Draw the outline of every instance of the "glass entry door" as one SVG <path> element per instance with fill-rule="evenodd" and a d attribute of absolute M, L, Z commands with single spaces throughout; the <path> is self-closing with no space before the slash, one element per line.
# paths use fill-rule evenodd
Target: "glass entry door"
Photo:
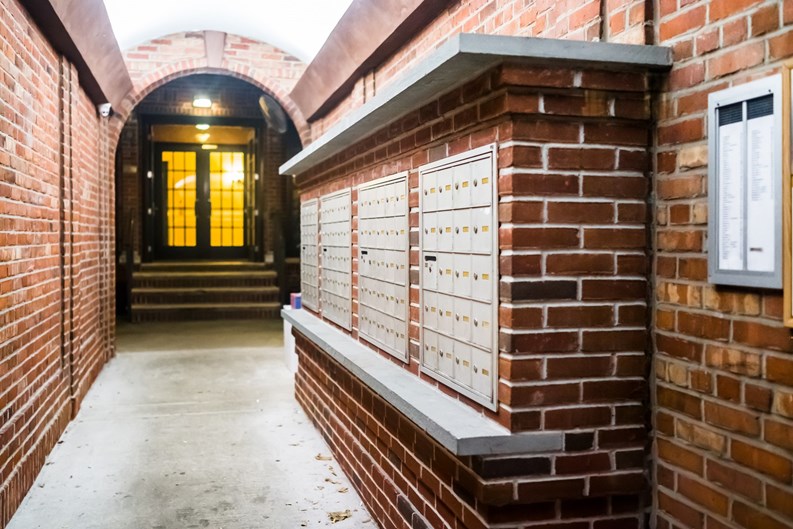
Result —
<path fill-rule="evenodd" d="M 156 149 L 156 154 L 159 165 L 156 186 L 159 191 L 158 219 L 160 240 L 158 256 L 164 258 L 191 259 L 226 259 L 247 257 L 246 227 L 249 221 L 246 217 L 247 183 L 249 176 L 246 170 L 246 155 L 243 147 L 226 147 L 208 151 L 195 147 L 180 145 Z"/>

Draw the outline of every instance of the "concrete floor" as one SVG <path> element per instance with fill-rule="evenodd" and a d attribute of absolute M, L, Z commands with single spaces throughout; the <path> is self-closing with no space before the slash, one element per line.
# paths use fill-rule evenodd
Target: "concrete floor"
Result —
<path fill-rule="evenodd" d="M 288 529 L 304 527 L 377 528 L 354 490 L 330 455 L 328 448 L 293 398 L 292 378 L 282 361 L 282 328 L 279 322 L 232 322 L 120 325 L 118 331 L 118 356 L 105 369 L 90 392 L 76 420 L 68 428 L 8 529 L 174 529 L 197 528 L 226 529 Z M 350 509 L 351 517 L 333 525 L 329 513 Z"/>

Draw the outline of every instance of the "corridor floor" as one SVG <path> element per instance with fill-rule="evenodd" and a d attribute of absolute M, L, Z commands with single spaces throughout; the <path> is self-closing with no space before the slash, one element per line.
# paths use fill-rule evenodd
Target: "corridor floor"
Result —
<path fill-rule="evenodd" d="M 105 368 L 89 394 L 79 414 L 48 459 L 45 468 L 7 529 L 175 529 L 198 528 L 223 529 L 288 529 L 305 527 L 376 528 L 352 486 L 332 459 L 326 445 L 293 398 L 292 377 L 282 361 L 282 327 L 279 321 L 120 325 L 118 329 L 118 355 Z M 351 517 L 337 523 L 330 521 L 329 513 L 350 510 Z"/>

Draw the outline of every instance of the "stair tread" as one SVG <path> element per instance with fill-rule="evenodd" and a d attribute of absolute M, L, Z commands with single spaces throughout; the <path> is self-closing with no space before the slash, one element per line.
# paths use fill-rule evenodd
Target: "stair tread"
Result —
<path fill-rule="evenodd" d="M 221 286 L 217 287 L 135 287 L 131 290 L 133 294 L 139 294 L 143 293 L 147 294 L 156 293 L 160 293 L 164 294 L 171 293 L 175 294 L 194 293 L 217 293 L 221 292 L 232 293 L 274 293 L 279 291 L 279 287 L 275 286 L 244 286 L 240 287 L 232 286 L 226 287 Z"/>
<path fill-rule="evenodd" d="M 263 309 L 278 308 L 282 305 L 278 302 L 264 302 L 242 303 L 223 303 L 210 302 L 206 303 L 191 303 L 169 304 L 132 304 L 132 310 L 167 310 L 190 309 L 200 309 L 204 310 L 209 309 Z"/>
<path fill-rule="evenodd" d="M 203 267 L 210 268 L 214 266 L 230 266 L 253 267 L 265 267 L 269 265 L 266 263 L 256 262 L 241 260 L 220 260 L 218 261 L 162 261 L 142 263 L 140 264 L 141 268 L 154 268 L 159 267 L 163 268 L 176 267 L 195 267 L 199 268 Z"/>
<path fill-rule="evenodd" d="M 133 278 L 178 278 L 187 277 L 185 278 L 224 277 L 242 277 L 273 278 L 277 277 L 277 272 L 268 270 L 248 270 L 244 271 L 151 271 L 137 271 L 133 273 Z"/>

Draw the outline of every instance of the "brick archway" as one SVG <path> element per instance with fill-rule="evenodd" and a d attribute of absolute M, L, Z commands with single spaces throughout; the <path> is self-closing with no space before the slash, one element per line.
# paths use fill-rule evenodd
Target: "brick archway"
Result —
<path fill-rule="evenodd" d="M 305 65 L 297 59 L 266 43 L 234 35 L 206 31 L 171 35 L 149 41 L 124 52 L 133 83 L 133 88 L 125 98 L 120 108 L 115 109 L 116 113 L 111 132 L 111 145 L 117 146 L 123 127 L 137 105 L 154 90 L 176 79 L 198 74 L 213 74 L 234 77 L 255 86 L 273 97 L 282 107 L 294 124 L 303 147 L 310 142 L 310 127 L 288 92 L 303 72 Z M 218 46 L 218 34 L 222 37 Z"/>

